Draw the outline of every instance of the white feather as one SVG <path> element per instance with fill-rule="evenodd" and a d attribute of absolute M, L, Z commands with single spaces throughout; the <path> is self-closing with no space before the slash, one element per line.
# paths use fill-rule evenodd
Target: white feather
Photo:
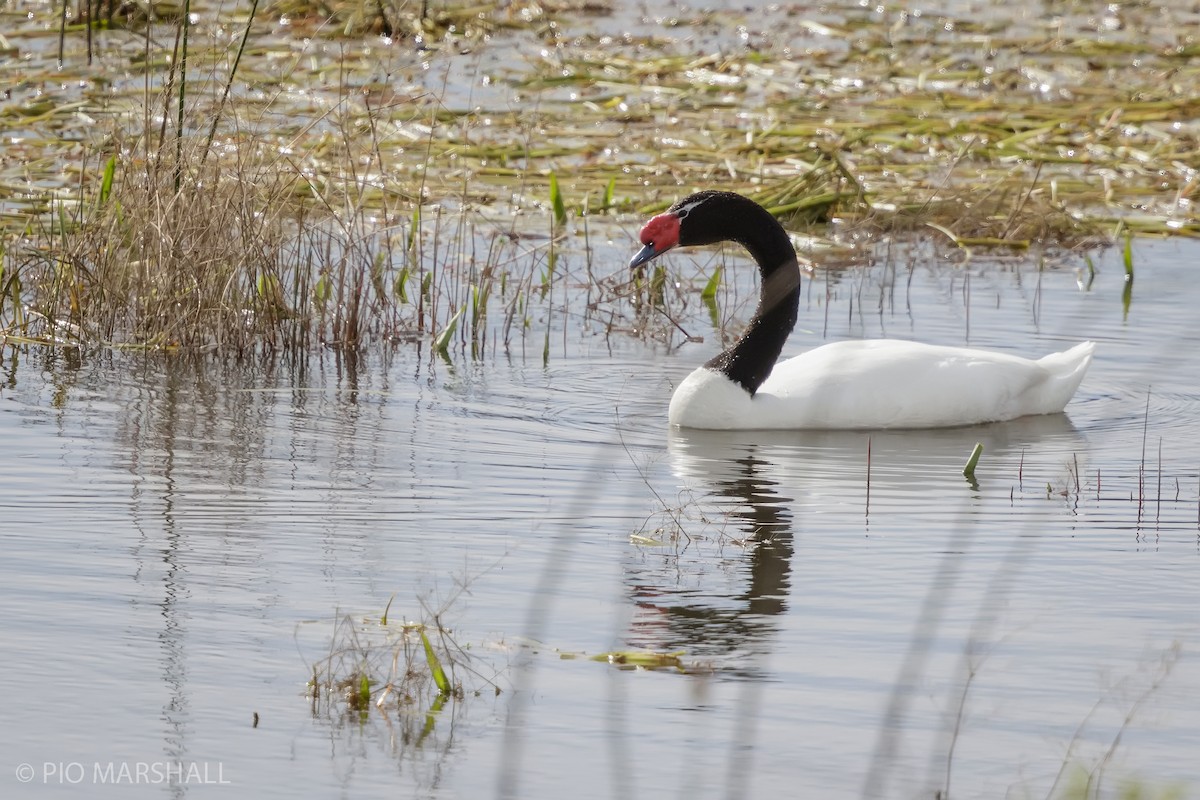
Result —
<path fill-rule="evenodd" d="M 1090 363 L 1095 345 L 1087 341 L 1066 351 L 1035 360 L 992 351 L 931 345 L 899 340 L 864 340 L 830 343 L 777 364 L 754 396 L 722 373 L 703 367 L 694 371 L 676 388 L 669 407 L 669 422 L 686 427 L 710 429 L 860 429 L 948 427 L 1008 420 L 1024 416 L 1061 412 L 1078 387 Z"/>

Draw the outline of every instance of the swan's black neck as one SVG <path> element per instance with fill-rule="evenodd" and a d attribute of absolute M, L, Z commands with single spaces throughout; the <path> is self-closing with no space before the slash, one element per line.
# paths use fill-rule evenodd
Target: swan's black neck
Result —
<path fill-rule="evenodd" d="M 797 320 L 800 295 L 800 272 L 795 250 L 785 230 L 770 213 L 753 201 L 734 193 L 709 191 L 696 194 L 682 200 L 672 208 L 690 208 L 681 220 L 679 245 L 699 245 L 731 240 L 744 246 L 757 263 L 761 273 L 761 293 L 758 306 L 745 331 L 730 347 L 706 363 L 705 367 L 722 372 L 753 395 L 770 374 Z"/>

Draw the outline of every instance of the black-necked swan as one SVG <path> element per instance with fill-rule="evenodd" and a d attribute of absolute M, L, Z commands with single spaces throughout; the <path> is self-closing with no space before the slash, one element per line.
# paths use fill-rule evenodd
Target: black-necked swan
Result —
<path fill-rule="evenodd" d="M 643 248 L 629 263 L 635 269 L 674 247 L 733 241 L 745 247 L 761 269 L 761 299 L 743 334 L 731 346 L 688 375 L 675 390 L 669 406 L 669 421 L 677 426 L 708 429 L 860 429 L 949 427 L 1008 420 L 1023 416 L 1061 412 L 1076 391 L 1092 359 L 1094 344 L 1090 341 L 1036 360 L 979 349 L 931 345 L 901 340 L 864 340 L 829 343 L 777 364 L 780 353 L 797 320 L 800 295 L 800 272 L 796 252 L 785 230 L 769 212 L 751 200 L 735 193 L 709 190 L 689 195 L 647 222 L 639 235 Z"/>

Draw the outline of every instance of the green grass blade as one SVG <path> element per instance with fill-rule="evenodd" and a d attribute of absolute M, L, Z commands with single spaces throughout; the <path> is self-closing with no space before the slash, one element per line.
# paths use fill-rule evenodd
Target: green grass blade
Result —
<path fill-rule="evenodd" d="M 549 186 L 550 198 L 553 210 L 555 222 L 560 226 L 566 223 L 566 211 L 565 206 L 555 173 L 552 170 L 549 175 Z"/>
<path fill-rule="evenodd" d="M 606 210 L 612 208 L 614 203 L 614 195 L 616 182 L 616 178 L 612 177 L 608 182 L 603 195 L 603 201 L 601 207 L 602 210 Z"/>
<path fill-rule="evenodd" d="M 420 633 L 421 639 L 428 665 L 435 683 L 441 695 L 448 695 L 451 690 L 450 684 L 424 628 L 421 628 Z"/>
<path fill-rule="evenodd" d="M 722 266 L 717 266 L 702 292 L 701 297 L 704 300 L 710 300 L 715 299 L 717 291 L 719 287 L 722 275 Z"/>
<path fill-rule="evenodd" d="M 983 451 L 983 447 L 981 443 L 976 443 L 970 457 L 963 470 L 964 476 L 970 480 L 974 481 L 975 477 L 975 470 Z"/>
<path fill-rule="evenodd" d="M 448 356 L 448 348 L 462 316 L 465 306 L 459 308 L 436 338 L 434 344 L 435 351 L 444 356 Z"/>
<path fill-rule="evenodd" d="M 409 304 L 409 299 L 407 289 L 407 284 L 410 272 L 407 266 L 400 270 L 393 284 L 393 290 L 398 299 L 401 304 Z"/>
<path fill-rule="evenodd" d="M 410 253 L 415 252 L 415 246 L 421 221 L 421 213 L 420 206 L 416 206 L 413 211 L 410 227 L 406 244 L 406 248 Z"/>
<path fill-rule="evenodd" d="M 332 289 L 328 274 L 322 274 L 314 286 L 313 291 L 313 298 L 314 302 L 319 308 L 324 309 L 327 303 L 332 298 Z"/>
<path fill-rule="evenodd" d="M 720 310 L 716 302 L 715 297 L 702 297 L 702 302 L 704 306 L 708 311 L 710 316 L 710 322 L 714 331 L 720 331 L 722 328 Z"/>
<path fill-rule="evenodd" d="M 99 195 L 99 206 L 106 204 L 111 194 L 116 165 L 116 156 L 111 156 L 105 164 Z"/>
<path fill-rule="evenodd" d="M 490 295 L 490 289 L 491 283 L 479 285 L 472 284 L 471 288 L 472 306 L 472 317 L 471 321 L 473 334 L 476 338 L 480 338 L 480 333 L 479 329 L 486 318 L 487 312 L 487 306 Z"/>

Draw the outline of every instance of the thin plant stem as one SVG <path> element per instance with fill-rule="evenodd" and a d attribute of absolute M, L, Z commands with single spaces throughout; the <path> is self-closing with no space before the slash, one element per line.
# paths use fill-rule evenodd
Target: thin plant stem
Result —
<path fill-rule="evenodd" d="M 866 483 L 866 496 L 864 516 L 869 518 L 870 491 L 871 475 L 871 446 L 872 442 L 871 437 L 868 437 L 867 448 L 867 460 Z"/>
<path fill-rule="evenodd" d="M 225 107 L 242 57 L 253 25 L 259 0 L 252 0 L 248 19 L 237 51 L 223 90 L 221 98 L 212 120 L 200 161 L 200 168 L 203 168 L 214 139 L 219 120 Z M 182 102 L 180 112 L 182 113 Z"/>
<path fill-rule="evenodd" d="M 176 158 L 174 172 L 174 190 L 177 195 L 181 185 L 183 163 L 183 145 L 184 117 L 186 96 L 188 41 L 190 17 L 190 0 L 184 0 L 184 7 L 180 24 L 182 28 L 182 44 L 180 52 L 176 142 Z"/>

